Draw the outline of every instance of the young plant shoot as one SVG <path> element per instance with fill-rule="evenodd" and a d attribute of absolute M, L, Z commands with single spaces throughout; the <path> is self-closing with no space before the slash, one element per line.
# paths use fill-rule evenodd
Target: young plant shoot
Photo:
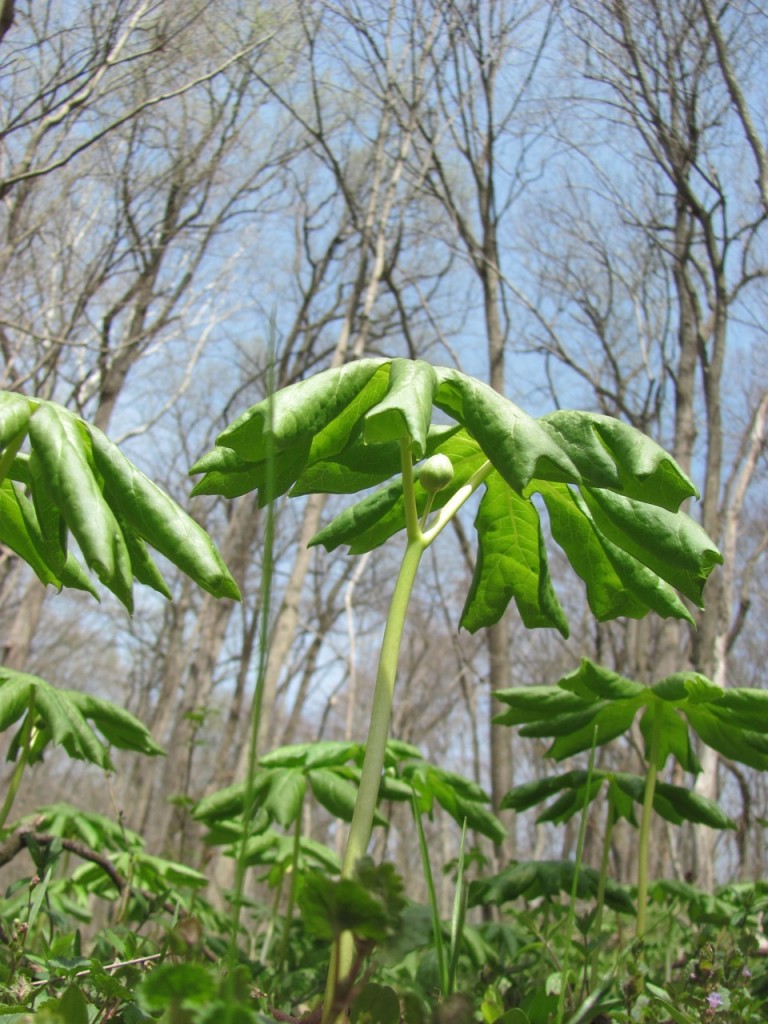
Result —
<path fill-rule="evenodd" d="M 215 448 L 194 466 L 192 472 L 204 474 L 193 493 L 235 496 L 257 489 L 261 505 L 284 495 L 351 494 L 376 488 L 335 517 L 312 541 L 331 551 L 345 544 L 353 555 L 370 551 L 404 529 L 406 541 L 382 641 L 361 781 L 342 866 L 342 878 L 351 878 L 370 841 L 393 702 L 399 652 L 409 601 L 421 557 L 472 494 L 484 487 L 475 520 L 478 548 L 474 573 L 460 621 L 471 632 L 497 622 L 513 599 L 526 627 L 554 627 L 567 637 L 568 623 L 550 578 L 539 506 L 547 509 L 551 534 L 584 582 L 592 612 L 601 621 L 620 616 L 643 617 L 648 611 L 692 621 L 681 595 L 700 607 L 704 583 L 721 556 L 700 525 L 678 509 L 697 490 L 669 455 L 650 439 L 620 421 L 587 412 L 559 411 L 536 420 L 484 384 L 456 370 L 403 359 L 364 359 L 320 374 L 286 388 L 248 410 L 219 437 Z M 334 948 L 322 1024 L 341 1019 L 346 1007 L 336 993 L 349 991 L 354 952 L 351 935 L 343 935 Z M 434 409 L 454 422 L 445 426 L 432 423 Z"/>

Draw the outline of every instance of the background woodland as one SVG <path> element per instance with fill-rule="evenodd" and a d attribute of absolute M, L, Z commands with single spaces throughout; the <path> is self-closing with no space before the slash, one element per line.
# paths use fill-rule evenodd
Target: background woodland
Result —
<path fill-rule="evenodd" d="M 324 495 L 278 502 L 269 636 L 260 638 L 265 515 L 251 494 L 230 502 L 189 497 L 188 469 L 235 415 L 270 392 L 326 368 L 368 355 L 422 357 L 479 376 L 532 414 L 571 406 L 615 415 L 659 440 L 702 491 L 690 509 L 722 549 L 726 564 L 711 577 L 696 627 L 654 619 L 595 625 L 575 577 L 553 565 L 558 592 L 575 626 L 568 641 L 550 631 L 526 632 L 512 610 L 496 627 L 472 637 L 456 627 L 474 556 L 466 538 L 473 510 L 441 539 L 422 578 L 408 626 L 392 732 L 438 764 L 476 779 L 498 802 L 512 785 L 547 774 L 546 747 L 491 725 L 491 690 L 555 681 L 586 656 L 643 683 L 691 666 L 722 685 L 764 687 L 768 648 L 766 423 L 768 418 L 768 169 L 768 10 L 751 0 L 715 5 L 709 0 L 464 0 L 246 2 L 241 0 L 4 1 L 0 25 L 0 387 L 61 402 L 106 430 L 214 536 L 244 595 L 242 604 L 208 597 L 179 573 L 173 603 L 140 591 L 132 618 L 113 598 L 46 591 L 14 553 L 0 548 L 0 647 L 5 665 L 116 700 L 146 723 L 167 754 L 156 759 L 121 757 L 110 777 L 52 754 L 25 777 L 17 813 L 61 799 L 120 818 L 156 851 L 205 869 L 222 886 L 231 870 L 202 847 L 190 805 L 244 775 L 251 699 L 261 646 L 268 653 L 260 751 L 320 738 L 362 739 L 392 572 L 386 552 L 348 558 L 305 546 L 335 505 Z M 765 875 L 766 780 L 706 749 L 697 786 L 740 823 L 735 833 L 659 828 L 651 871 L 702 885 Z M 510 834 L 502 845 L 476 840 L 490 861 L 571 854 L 576 834 L 501 812 Z M 393 806 L 389 830 L 377 829 L 376 845 L 418 886 L 418 851 L 406 807 Z M 632 771 L 641 761 L 638 737 L 601 752 L 600 767 Z M 616 875 L 631 878 L 635 848 L 632 830 L 617 828 L 613 854 Z M 307 806 L 304 832 L 339 848 L 341 838 L 324 811 Z M 456 855 L 458 836 L 437 814 L 427 828 L 445 863 Z M 594 806 L 584 858 L 595 862 L 604 821 Z"/>

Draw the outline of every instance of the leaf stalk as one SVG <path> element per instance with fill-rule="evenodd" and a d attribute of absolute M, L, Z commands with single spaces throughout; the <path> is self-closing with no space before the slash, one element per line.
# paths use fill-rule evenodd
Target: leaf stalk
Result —
<path fill-rule="evenodd" d="M 657 765 L 659 753 L 662 718 L 657 712 L 653 717 L 645 790 L 639 837 L 636 939 L 643 939 L 647 926 L 647 911 L 649 876 L 649 858 L 650 830 L 658 769 Z"/>

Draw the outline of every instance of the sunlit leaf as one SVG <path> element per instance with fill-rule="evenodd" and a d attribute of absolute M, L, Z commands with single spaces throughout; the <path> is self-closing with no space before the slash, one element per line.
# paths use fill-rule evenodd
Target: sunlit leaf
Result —
<path fill-rule="evenodd" d="M 0 434 L 5 423 L 9 432 L 23 422 L 30 452 L 16 452 L 0 484 L 0 539 L 28 562 L 43 583 L 77 588 L 96 593 L 87 573 L 67 547 L 70 533 L 85 563 L 130 610 L 133 604 L 132 585 L 134 578 L 170 598 L 170 590 L 146 546 L 154 548 L 215 597 L 239 598 L 239 590 L 206 532 L 156 485 L 140 472 L 100 430 L 53 402 L 33 401 L 11 393 L 0 392 Z"/>
<path fill-rule="evenodd" d="M 568 624 L 549 576 L 546 527 L 540 521 L 539 492 L 548 512 L 552 535 L 585 583 L 590 606 L 599 620 L 654 613 L 693 621 L 682 595 L 701 605 L 703 585 L 721 556 L 694 520 L 677 509 L 696 492 L 690 480 L 657 444 L 627 424 L 590 413 L 565 410 L 537 420 L 481 382 L 454 369 L 397 359 L 360 361 L 322 373 L 284 389 L 248 410 L 218 438 L 216 450 L 199 460 L 192 472 L 204 474 L 194 493 L 240 494 L 255 487 L 262 503 L 279 494 L 352 493 L 379 488 L 361 496 L 319 531 L 312 541 L 331 551 L 345 545 L 353 555 L 378 548 L 406 527 L 400 444 L 407 442 L 414 465 L 416 515 L 423 516 L 429 497 L 418 481 L 420 460 L 429 453 L 446 454 L 455 472 L 450 485 L 436 494 L 432 510 L 438 512 L 473 480 L 470 490 L 483 482 L 486 490 L 476 517 L 477 563 L 461 624 L 472 631 L 497 622 L 513 599 L 527 627 L 554 627 L 567 636 Z"/>
<path fill-rule="evenodd" d="M 39 760 L 48 743 L 63 746 L 71 757 L 91 762 L 105 769 L 112 767 L 108 749 L 110 745 L 151 755 L 161 754 L 163 749 L 155 743 L 146 727 L 127 711 L 105 700 L 83 692 L 53 687 L 41 678 L 2 667 L 0 671 L 0 731 L 22 719 L 22 724 L 10 744 L 9 758 L 16 758 L 25 715 L 33 715 L 35 732 L 30 754 L 30 761 Z"/>
<path fill-rule="evenodd" d="M 548 569 L 545 543 L 538 512 L 530 500 L 522 497 L 494 473 L 485 482 L 486 491 L 479 507 L 475 522 L 478 538 L 478 553 L 474 574 L 461 619 L 461 625 L 471 632 L 495 624 L 513 597 L 523 622 L 529 628 L 548 626 L 556 628 L 566 638 L 569 632 L 567 620 L 554 591 Z"/>

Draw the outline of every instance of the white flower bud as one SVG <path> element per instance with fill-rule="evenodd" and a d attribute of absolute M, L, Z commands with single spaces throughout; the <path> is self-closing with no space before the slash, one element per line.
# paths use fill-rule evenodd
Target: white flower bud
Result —
<path fill-rule="evenodd" d="M 418 479 L 424 489 L 429 493 L 435 493 L 447 487 L 452 481 L 454 474 L 453 466 L 449 458 L 443 454 L 436 454 L 429 458 L 420 466 Z"/>

